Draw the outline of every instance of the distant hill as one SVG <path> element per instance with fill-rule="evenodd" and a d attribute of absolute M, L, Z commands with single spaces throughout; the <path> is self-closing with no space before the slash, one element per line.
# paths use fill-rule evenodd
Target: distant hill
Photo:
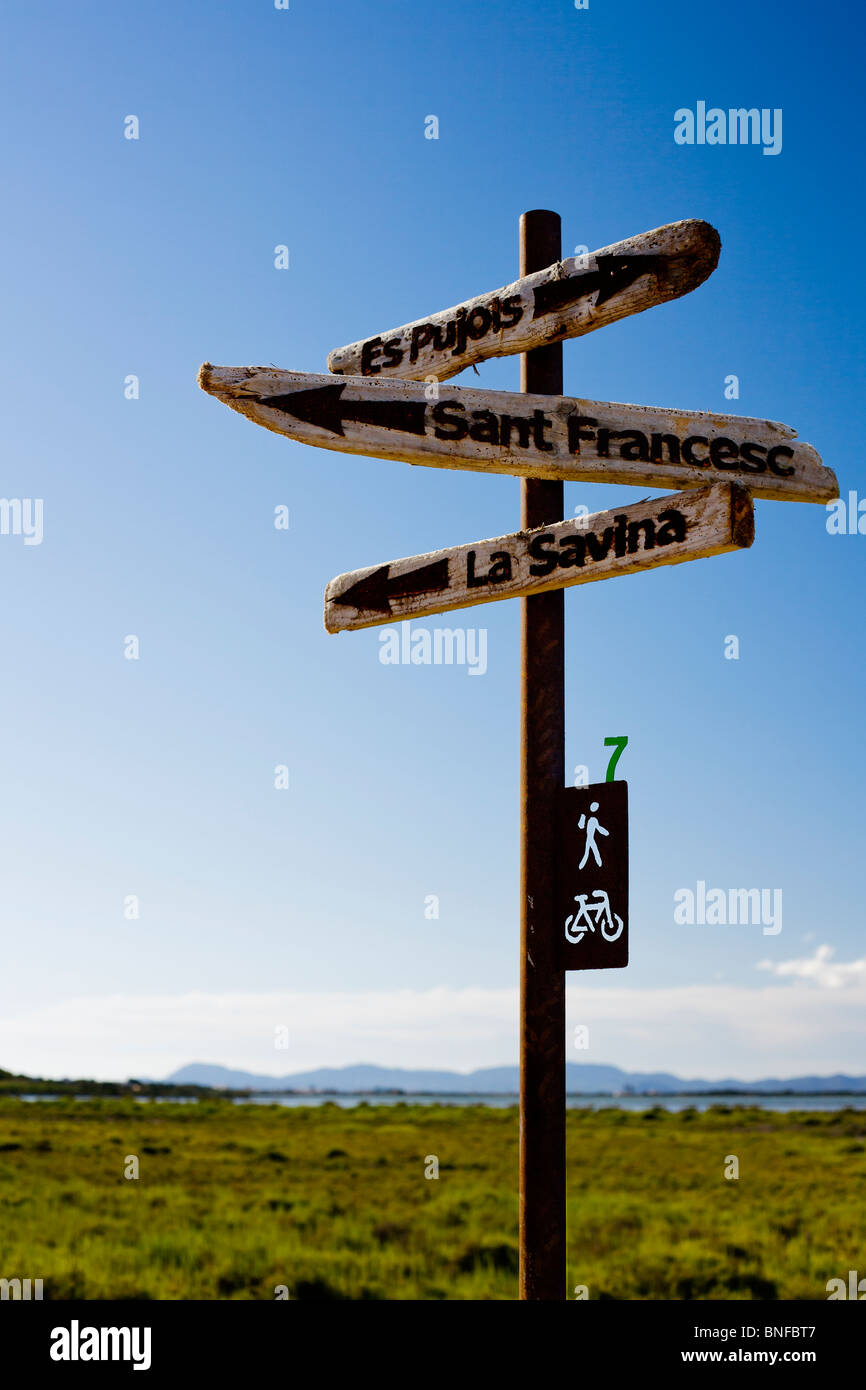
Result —
<path fill-rule="evenodd" d="M 193 1084 L 178 1084 L 130 1079 L 126 1081 L 98 1081 L 87 1078 L 76 1078 L 49 1079 L 13 1073 L 0 1069 L 0 1096 L 19 1096 L 36 1095 L 48 1098 L 63 1096 L 96 1096 L 127 1097 L 142 1100 L 158 1097 L 166 1099 L 204 1097 L 210 1094 L 209 1088 Z"/>
<path fill-rule="evenodd" d="M 516 1094 L 519 1087 L 519 1070 L 514 1065 L 481 1069 L 468 1073 L 433 1070 L 412 1070 L 359 1064 L 336 1068 L 322 1068 L 275 1077 L 226 1068 L 218 1065 L 198 1062 L 182 1067 L 166 1078 L 166 1083 L 264 1091 L 291 1090 L 332 1090 L 342 1092 L 397 1090 L 415 1093 L 421 1092 L 493 1094 Z M 801 1093 L 866 1092 L 866 1078 L 839 1074 L 824 1077 L 807 1076 L 746 1082 L 731 1078 L 719 1080 L 683 1079 L 668 1073 L 633 1073 L 613 1066 L 566 1063 L 566 1089 L 571 1094 L 594 1094 L 630 1091 L 668 1093 L 738 1091 L 754 1093 L 791 1091 Z"/>

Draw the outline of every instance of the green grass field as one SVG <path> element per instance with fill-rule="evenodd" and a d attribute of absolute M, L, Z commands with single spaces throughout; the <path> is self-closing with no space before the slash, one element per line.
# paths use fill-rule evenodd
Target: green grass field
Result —
<path fill-rule="evenodd" d="M 33 1103 L 3 1098 L 0 1105 L 0 1277 L 43 1278 L 45 1298 L 273 1299 L 280 1284 L 293 1299 L 513 1299 L 517 1288 L 517 1111 L 417 1106 L 297 1109 L 203 1101 L 183 1105 L 108 1099 Z M 826 1299 L 826 1280 L 864 1265 L 866 1222 L 862 1196 L 866 1165 L 866 1114 L 851 1111 L 778 1115 L 753 1108 L 705 1112 L 570 1111 L 568 1115 L 568 1288 L 586 1284 L 590 1299 Z M 139 1179 L 123 1177 L 128 1155 L 139 1159 Z M 438 1158 L 439 1179 L 424 1178 L 427 1156 Z M 724 1177 L 729 1154 L 739 1159 L 739 1179 Z"/>

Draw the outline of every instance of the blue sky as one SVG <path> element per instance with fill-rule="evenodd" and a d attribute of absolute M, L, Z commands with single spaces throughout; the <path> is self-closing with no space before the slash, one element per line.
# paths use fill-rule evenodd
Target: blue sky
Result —
<path fill-rule="evenodd" d="M 305 448 L 253 426 L 197 389 L 201 361 L 323 372 L 330 349 L 493 289 L 517 275 L 517 218 L 528 207 L 561 212 L 564 254 L 605 245 L 682 217 L 705 217 L 722 235 L 720 267 L 693 295 L 564 345 L 565 391 L 575 396 L 756 415 L 792 424 L 849 488 L 866 497 L 859 414 L 863 369 L 858 15 L 839 3 L 659 7 L 614 0 L 415 4 L 344 0 L 203 4 L 21 6 L 6 15 L 2 83 L 2 495 L 44 499 L 43 543 L 0 535 L 3 763 L 0 847 L 5 968 L 0 983 L 0 1065 L 44 1074 L 161 1075 L 194 1057 L 273 1073 L 356 1060 L 465 1068 L 515 1059 L 518 949 L 518 602 L 464 611 L 454 622 L 487 629 L 488 669 L 382 666 L 377 630 L 328 637 L 322 623 L 323 588 L 338 572 L 514 530 L 520 514 L 516 480 L 428 470 Z M 604 779 L 606 735 L 630 737 L 618 771 L 631 784 L 631 967 L 570 977 L 570 1021 L 591 1023 L 591 1050 L 573 1058 L 712 1075 L 866 1070 L 861 874 L 864 785 L 862 611 L 866 535 L 828 535 L 824 507 L 759 501 L 752 550 L 575 590 L 567 596 L 567 764 Z M 672 895 L 696 884 L 783 890 L 783 930 L 675 924 Z M 783 147 L 675 145 L 674 111 L 698 103 L 783 110 Z M 637 499 L 636 489 L 568 483 L 565 511 Z M 459 383 L 517 390 L 518 359 L 489 361 Z M 274 269 L 274 247 L 289 246 L 290 269 Z M 289 766 L 289 790 L 274 789 L 275 765 Z M 727 635 L 740 637 L 739 661 L 723 658 Z M 288 532 L 272 526 L 278 504 L 290 508 Z M 140 919 L 123 918 L 128 894 L 140 897 Z M 140 660 L 123 659 L 129 634 L 140 638 Z M 139 116 L 140 139 L 123 138 L 127 115 Z M 727 375 L 740 378 L 739 400 L 724 400 Z M 127 375 L 139 376 L 140 399 L 124 399 Z M 426 895 L 439 896 L 439 919 L 424 918 Z M 424 139 L 427 115 L 439 117 L 439 139 Z"/>

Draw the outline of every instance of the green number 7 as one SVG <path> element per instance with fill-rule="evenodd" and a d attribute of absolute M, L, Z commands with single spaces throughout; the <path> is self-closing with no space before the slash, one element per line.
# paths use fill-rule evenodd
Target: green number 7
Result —
<path fill-rule="evenodd" d="M 605 778 L 606 782 L 612 782 L 614 779 L 614 773 L 618 762 L 628 742 L 628 736 L 617 736 L 615 737 L 609 737 L 604 739 L 604 746 L 614 747 L 615 750 L 610 759 Z"/>

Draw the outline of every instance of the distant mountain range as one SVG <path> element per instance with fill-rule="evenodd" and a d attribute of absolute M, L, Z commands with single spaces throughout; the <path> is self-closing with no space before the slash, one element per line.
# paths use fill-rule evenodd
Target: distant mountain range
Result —
<path fill-rule="evenodd" d="M 196 1062 L 180 1068 L 166 1078 L 166 1083 L 205 1086 L 235 1090 L 274 1091 L 330 1090 L 344 1093 L 395 1090 L 411 1093 L 490 1094 L 518 1094 L 520 1073 L 515 1065 L 481 1069 L 468 1073 L 431 1070 L 408 1070 L 364 1064 L 319 1069 L 275 1077 L 226 1068 L 218 1065 Z M 795 1092 L 799 1093 L 866 1092 L 866 1077 L 838 1074 L 830 1076 L 801 1076 L 782 1080 L 774 1078 L 748 1082 L 727 1078 L 721 1080 L 683 1079 L 668 1073 L 630 1073 L 613 1066 L 566 1063 L 566 1087 L 569 1094 L 600 1094 L 632 1091 L 636 1093 L 743 1092 Z"/>

